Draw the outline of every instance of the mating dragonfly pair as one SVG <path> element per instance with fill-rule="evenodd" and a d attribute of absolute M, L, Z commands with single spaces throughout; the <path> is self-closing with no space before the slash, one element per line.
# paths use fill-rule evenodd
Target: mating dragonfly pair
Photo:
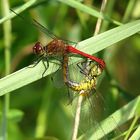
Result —
<path fill-rule="evenodd" d="M 93 94 L 92 93 L 96 91 L 97 79 L 98 76 L 101 75 L 102 72 L 105 66 L 105 62 L 102 60 L 98 58 L 85 53 L 80 51 L 64 42 L 63 40 L 53 39 L 48 45 L 44 46 L 42 46 L 40 42 L 37 42 L 33 48 L 33 51 L 34 53 L 39 55 L 40 57 L 39 61 L 42 60 L 42 59 L 47 61 L 47 65 L 46 67 L 44 62 L 44 66 L 47 68 L 49 67 L 49 57 L 57 57 L 61 58 L 62 62 L 61 61 L 63 72 L 63 76 L 64 82 L 68 88 L 75 92 L 77 92 L 81 97 L 86 96 L 84 97 L 88 97 Z M 77 64 L 78 68 L 82 75 L 83 73 L 83 77 L 82 81 L 79 82 L 71 80 L 70 76 L 69 67 L 69 54 L 77 54 L 82 56 L 83 57 L 88 58 L 89 59 L 85 62 Z M 78 128 L 79 120 L 81 118 L 77 119 L 76 118 L 77 114 L 75 117 L 75 120 L 73 134 L 73 138 L 74 140 L 77 136 Z M 46 72 L 46 69 L 43 74 Z M 79 110 L 78 107 L 77 110 Z M 90 58 L 90 61 L 88 61 L 89 60 Z M 79 114 L 81 113 L 76 113 Z M 74 130 L 76 130 L 77 128 L 77 131 Z"/>
<path fill-rule="evenodd" d="M 39 55 L 40 58 L 39 61 L 42 60 L 46 60 L 47 62 L 47 66 L 45 66 L 46 68 L 43 74 L 44 74 L 49 66 L 49 57 L 61 57 L 62 63 L 63 74 L 64 82 L 70 89 L 77 92 L 82 95 L 87 95 L 92 91 L 96 89 L 97 79 L 97 78 L 102 72 L 105 66 L 105 62 L 103 60 L 85 53 L 77 49 L 72 46 L 68 45 L 65 41 L 58 39 L 55 38 L 49 43 L 45 46 L 41 45 L 40 41 L 36 43 L 33 48 L 33 52 L 38 55 Z M 83 57 L 90 59 L 91 60 L 86 62 L 88 63 L 81 63 L 81 67 L 79 64 L 77 66 L 79 67 L 80 71 L 84 76 L 84 79 L 80 82 L 74 81 L 70 79 L 69 74 L 69 70 L 68 66 L 69 58 L 68 54 L 77 54 L 82 56 Z"/>
<path fill-rule="evenodd" d="M 92 91 L 92 89 L 96 89 L 96 80 L 97 76 L 99 76 L 105 67 L 105 62 L 101 59 L 86 53 L 81 51 L 70 45 L 69 45 L 67 40 L 64 40 L 60 39 L 52 33 L 49 30 L 34 19 L 33 19 L 31 24 L 39 29 L 43 32 L 50 36 L 53 40 L 45 46 L 44 46 L 39 42 L 36 43 L 33 47 L 33 52 L 39 56 L 39 58 L 38 63 L 40 60 L 44 60 L 47 61 L 47 67 L 44 62 L 45 70 L 43 74 L 42 75 L 45 73 L 49 66 L 49 58 L 52 57 L 57 58 L 57 57 L 61 58 L 62 62 L 63 73 L 64 81 L 65 84 L 74 91 L 76 91 L 80 93 L 88 93 Z M 87 66 L 83 65 L 80 65 L 83 67 L 78 66 L 81 72 L 85 77 L 81 82 L 72 81 L 69 77 L 68 64 L 69 61 L 68 56 L 70 54 L 74 54 L 79 55 L 88 59 L 90 59 L 90 63 L 88 63 L 88 64 L 88 68 L 84 68 L 87 67 Z M 24 18 L 16 13 L 15 11 L 11 9 L 11 11 L 21 18 L 23 21 L 24 19 Z M 72 43 L 74 43 L 73 41 Z"/>
<path fill-rule="evenodd" d="M 81 51 L 77 49 L 71 45 L 69 45 L 68 41 L 61 39 L 60 39 L 53 34 L 45 27 L 33 19 L 32 25 L 33 25 L 50 36 L 53 40 L 45 46 L 44 46 L 39 42 L 36 43 L 33 47 L 33 51 L 37 56 L 38 54 L 39 58 L 35 65 L 39 63 L 38 62 L 42 60 L 43 63 L 45 67 L 45 71 L 41 74 L 43 75 L 47 70 L 49 66 L 50 58 L 55 58 L 53 59 L 59 60 L 62 66 L 63 72 L 63 76 L 64 82 L 68 88 L 69 88 L 73 91 L 79 93 L 79 95 L 88 96 L 93 92 L 97 91 L 96 90 L 97 81 L 97 77 L 101 74 L 105 67 L 105 63 L 103 60 L 91 55 Z M 89 60 L 89 61 L 83 63 L 77 64 L 79 70 L 83 76 L 83 78 L 80 82 L 73 80 L 70 78 L 69 65 L 69 54 L 75 55 L 79 55 Z M 47 63 L 47 65 L 43 62 L 46 61 Z M 14 12 L 17 15 L 13 10 L 10 11 Z M 20 17 L 23 19 L 21 16 Z"/>

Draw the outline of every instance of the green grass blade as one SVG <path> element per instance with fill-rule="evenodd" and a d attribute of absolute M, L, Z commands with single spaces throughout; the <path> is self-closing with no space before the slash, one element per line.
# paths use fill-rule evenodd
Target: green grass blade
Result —
<path fill-rule="evenodd" d="M 140 138 L 140 124 L 139 126 L 135 131 L 131 137 L 130 136 L 129 140 L 139 140 Z"/>
<path fill-rule="evenodd" d="M 121 25 L 122 23 L 119 22 L 111 19 L 102 13 L 101 13 L 98 11 L 83 4 L 77 1 L 73 0 L 66 0 L 68 1 L 64 0 L 57 0 L 68 5 L 78 10 L 84 11 L 83 12 L 93 16 L 99 18 L 106 20 L 113 23 L 117 25 Z"/>
<path fill-rule="evenodd" d="M 79 46 L 78 49 L 80 49 L 85 52 L 92 54 L 97 52 L 118 42 L 140 31 L 140 20 L 136 20 L 136 21 L 131 22 L 115 28 L 107 31 L 98 35 L 94 37 L 92 37 L 81 42 L 80 42 L 78 46 Z"/>
<path fill-rule="evenodd" d="M 62 0 L 57 0 L 68 5 L 72 7 L 82 11 L 92 16 L 106 20 L 113 23 L 117 25 L 120 25 L 123 24 L 117 21 L 113 20 L 102 13 L 101 13 L 98 11 L 85 5 L 78 2 L 74 0 L 66 0 L 68 1 Z M 15 10 L 16 13 L 19 14 L 24 11 L 38 2 L 37 0 L 31 0 L 27 2 L 20 7 Z M 10 14 L 1 19 L 0 20 L 0 24 L 1 24 L 7 20 L 10 19 L 14 18 L 16 16 L 12 11 Z"/>
<path fill-rule="evenodd" d="M 112 114 L 107 118 L 100 123 L 100 127 L 98 127 L 98 130 L 96 126 L 93 127 L 89 132 L 89 129 L 87 135 L 91 134 L 91 137 L 88 139 L 91 140 L 96 139 L 98 135 L 98 137 L 99 139 L 103 137 L 104 137 L 105 134 L 107 134 L 115 129 L 125 123 L 129 120 L 133 118 L 135 116 L 136 110 L 139 105 L 140 101 L 140 96 L 138 96 L 138 97 L 124 106 Z M 103 131 L 101 129 L 101 127 L 104 131 L 104 134 Z M 86 135 L 85 137 L 87 137 Z"/>
<path fill-rule="evenodd" d="M 45 68 L 42 62 L 38 63 L 35 67 L 28 66 L 30 67 L 26 67 L 20 70 L 5 77 L 1 79 L 0 80 L 0 85 L 1 83 L 0 90 L 0 96 L 4 94 L 19 88 L 23 86 L 33 82 L 43 77 L 42 76 L 42 75 L 45 70 Z M 50 66 L 47 71 L 43 76 L 44 76 L 48 75 L 58 69 L 57 65 L 53 70 L 51 69 L 53 64 L 51 63 L 49 64 Z"/>
<path fill-rule="evenodd" d="M 114 44 L 140 31 L 140 20 L 136 20 L 136 21 L 129 23 L 126 24 L 115 28 L 105 32 L 99 35 L 90 38 L 78 43 L 77 48 L 87 53 L 92 54 L 93 54 Z M 42 74 L 44 71 L 44 65 L 40 62 L 36 67 L 32 68 L 26 68 L 28 67 L 21 69 L 21 70 L 14 73 L 1 79 L 0 80 L 0 96 L 5 94 L 9 92 L 19 88 L 30 83 L 42 78 Z M 46 73 L 43 75 L 45 76 L 55 71 L 58 68 L 52 70 L 52 64 L 50 64 L 50 66 Z"/>
<path fill-rule="evenodd" d="M 33 5 L 38 1 L 36 0 L 31 0 L 29 1 L 24 4 L 19 8 L 16 10 L 16 14 L 17 12 L 18 14 L 22 12 Z M 6 16 L 1 19 L 0 20 L 0 24 L 1 24 L 6 21 L 15 17 L 16 16 L 18 16 L 12 12 L 10 13 L 8 13 L 10 14 Z"/>

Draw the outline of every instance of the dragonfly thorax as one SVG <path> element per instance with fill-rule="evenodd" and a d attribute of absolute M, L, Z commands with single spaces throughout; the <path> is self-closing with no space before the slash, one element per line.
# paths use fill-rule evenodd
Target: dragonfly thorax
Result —
<path fill-rule="evenodd" d="M 102 71 L 102 69 L 99 65 L 95 65 L 90 69 L 89 76 L 90 77 L 96 77 L 100 75 L 101 75 Z"/>
<path fill-rule="evenodd" d="M 52 55 L 57 56 L 62 56 L 66 54 L 67 52 L 67 50 L 66 43 L 62 40 L 55 39 L 53 40 L 49 43 L 46 45 L 44 49 L 45 49 L 47 55 L 50 56 L 54 56 Z"/>
<path fill-rule="evenodd" d="M 53 40 L 45 46 L 44 46 L 39 42 L 38 42 L 33 46 L 33 50 L 34 54 L 48 56 L 65 56 L 63 55 L 67 54 L 68 50 L 66 44 L 63 40 L 53 39 L 55 40 Z"/>

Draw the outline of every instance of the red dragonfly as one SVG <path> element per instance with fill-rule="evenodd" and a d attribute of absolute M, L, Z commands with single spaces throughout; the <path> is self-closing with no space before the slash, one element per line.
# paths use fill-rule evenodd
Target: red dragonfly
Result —
<path fill-rule="evenodd" d="M 37 21 L 34 19 L 33 19 L 31 24 L 38 28 L 39 29 L 46 34 L 50 36 L 53 40 L 51 42 L 44 46 L 39 42 L 36 43 L 33 47 L 33 52 L 41 57 L 40 58 L 38 61 L 42 60 L 42 58 L 45 58 L 47 60 L 49 56 L 62 56 L 62 57 L 67 54 L 71 53 L 73 54 L 77 54 L 82 56 L 86 58 L 88 58 L 98 63 L 103 70 L 105 67 L 105 62 L 101 59 L 86 53 L 81 51 L 70 45 L 69 44 L 68 42 L 75 43 L 75 42 L 65 40 L 61 39 L 53 34 L 53 33 L 49 31 L 46 27 L 42 25 Z M 24 20 L 24 18 L 20 15 L 19 15 L 14 11 L 11 8 L 11 11 L 15 13 L 18 16 Z M 47 69 L 49 65 L 48 61 L 47 62 L 47 67 L 46 67 Z"/>
<path fill-rule="evenodd" d="M 103 60 L 96 57 L 83 52 L 77 49 L 70 45 L 65 43 L 63 40 L 57 39 L 53 39 L 52 41 L 45 46 L 42 46 L 40 42 L 38 42 L 34 45 L 33 50 L 34 53 L 39 55 L 42 56 L 46 57 L 49 56 L 47 57 L 52 56 L 64 56 L 66 54 L 70 53 L 74 54 L 78 54 L 82 56 L 90 59 L 97 62 L 103 70 L 105 66 L 105 62 Z"/>
<path fill-rule="evenodd" d="M 46 70 L 42 73 L 44 74 L 49 66 L 48 59 L 50 57 L 57 57 L 61 56 L 62 57 L 71 53 L 72 54 L 77 54 L 81 56 L 89 59 L 98 63 L 101 69 L 104 69 L 105 67 L 105 62 L 101 59 L 94 56 L 88 54 L 77 49 L 71 45 L 70 45 L 66 42 L 69 42 L 61 39 L 60 39 L 53 35 L 54 36 L 50 36 L 54 39 L 50 42 L 45 46 L 44 46 L 39 42 L 36 43 L 33 47 L 33 52 L 38 55 L 40 56 L 40 57 L 39 61 L 43 59 L 41 58 L 45 58 L 47 61 L 47 67 L 44 65 L 46 68 Z M 35 20 L 33 20 L 33 25 L 37 26 L 40 29 L 45 32 L 50 34 L 50 30 L 48 33 L 48 29 L 39 23 Z M 63 63 L 65 63 L 64 60 Z"/>

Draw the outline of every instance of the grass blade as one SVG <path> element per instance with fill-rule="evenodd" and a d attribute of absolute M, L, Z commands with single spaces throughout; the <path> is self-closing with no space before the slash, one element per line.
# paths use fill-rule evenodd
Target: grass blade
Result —
<path fill-rule="evenodd" d="M 89 137 L 90 134 L 90 136 L 89 140 L 92 140 L 97 138 L 97 135 L 99 139 L 103 137 L 104 137 L 104 135 L 109 133 L 118 127 L 125 123 L 129 120 L 133 118 L 135 116 L 136 110 L 139 105 L 140 101 L 140 96 L 138 96 L 138 97 L 124 106 L 112 114 L 107 118 L 100 123 L 101 128 L 99 127 L 94 126 L 91 130 L 88 130 L 88 131 L 84 137 Z M 104 130 L 105 134 L 100 130 L 102 128 Z M 115 120 L 115 124 L 114 122 Z"/>
<path fill-rule="evenodd" d="M 136 20 L 136 21 L 131 22 L 121 26 L 115 28 L 98 35 L 90 38 L 78 43 L 77 48 L 87 53 L 92 54 L 93 54 L 114 44 L 126 38 L 131 36 L 140 31 L 140 20 Z M 41 61 L 36 67 L 32 68 L 24 68 L 12 74 L 1 79 L 0 80 L 0 96 L 5 94 L 9 92 L 17 89 L 30 83 L 42 78 L 42 73 L 43 73 L 45 69 L 43 64 Z M 50 64 L 50 66 L 46 73 L 43 75 L 45 76 L 55 71 L 57 68 L 52 71 L 52 64 Z"/>

